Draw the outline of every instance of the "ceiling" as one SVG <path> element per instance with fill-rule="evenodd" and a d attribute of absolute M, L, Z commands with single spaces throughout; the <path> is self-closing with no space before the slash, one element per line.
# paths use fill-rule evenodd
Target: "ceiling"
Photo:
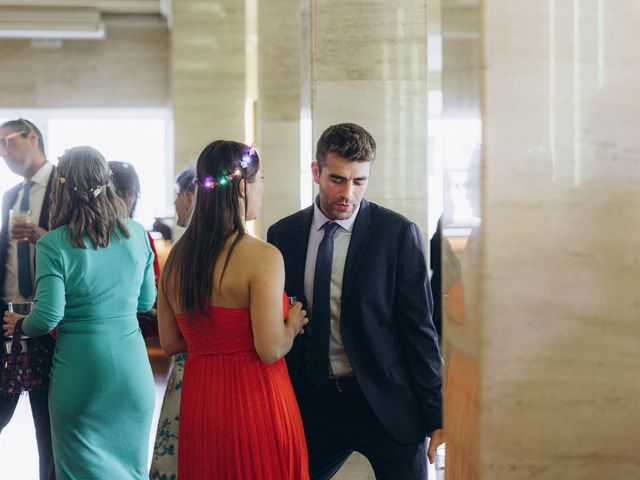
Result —
<path fill-rule="evenodd" d="M 97 10 L 102 13 L 113 14 L 160 14 L 162 10 L 162 5 L 168 2 L 161 0 L 0 0 L 0 8 L 9 7 L 24 9 L 43 8 L 51 8 L 56 9 L 61 8 L 92 9 Z"/>
<path fill-rule="evenodd" d="M 120 18 L 145 16 L 154 17 L 167 17 L 171 0 L 0 0 L 0 38 L 37 38 L 84 39 L 101 39 L 105 37 L 104 15 L 111 17 L 115 16 Z"/>

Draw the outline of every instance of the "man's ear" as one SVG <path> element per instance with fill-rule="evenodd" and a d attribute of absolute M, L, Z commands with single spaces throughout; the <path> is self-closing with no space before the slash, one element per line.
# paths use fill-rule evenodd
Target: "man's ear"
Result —
<path fill-rule="evenodd" d="M 32 147 L 36 149 L 37 150 L 39 150 L 39 144 L 38 137 L 34 130 L 32 130 L 28 133 L 27 138 Z"/>
<path fill-rule="evenodd" d="M 314 160 L 311 165 L 312 174 L 314 179 L 315 183 L 319 184 L 320 178 L 320 171 L 321 169 L 317 161 Z"/>

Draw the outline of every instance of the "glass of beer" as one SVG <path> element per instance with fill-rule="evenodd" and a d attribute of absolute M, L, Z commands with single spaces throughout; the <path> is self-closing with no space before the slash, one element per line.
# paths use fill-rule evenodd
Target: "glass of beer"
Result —
<path fill-rule="evenodd" d="M 21 315 L 28 315 L 32 309 L 34 304 L 33 302 L 8 302 L 8 307 L 9 311 Z M 21 337 L 21 341 L 29 338 L 23 334 Z M 23 346 L 23 351 L 26 351 L 26 346 Z M 11 338 L 10 336 L 6 338 Z"/>
<path fill-rule="evenodd" d="M 9 209 L 9 219 L 10 229 L 16 225 L 21 225 L 28 224 L 32 223 L 31 211 L 27 210 L 15 209 Z M 24 241 L 28 241 L 28 239 L 19 239 L 18 242 Z"/>
<path fill-rule="evenodd" d="M 8 302 L 8 307 L 9 311 L 21 315 L 28 315 L 31 311 L 33 307 L 34 303 L 32 302 Z"/>

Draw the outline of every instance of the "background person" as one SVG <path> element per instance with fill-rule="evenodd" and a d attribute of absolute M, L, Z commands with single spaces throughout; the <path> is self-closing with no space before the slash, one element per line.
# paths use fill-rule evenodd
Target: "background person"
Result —
<path fill-rule="evenodd" d="M 168 380 L 157 429 L 152 462 L 150 470 L 150 480 L 177 479 L 178 467 L 178 439 L 180 402 L 186 353 L 177 353 L 173 358 L 173 363 Z M 195 192 L 196 186 L 194 182 L 196 176 L 195 169 L 191 166 L 181 172 L 176 179 L 176 193 L 175 204 L 178 226 L 186 228 L 189 222 L 195 201 Z"/>
<path fill-rule="evenodd" d="M 133 166 L 127 162 L 115 161 L 109 161 L 108 164 L 111 174 L 112 183 L 115 188 L 116 193 L 122 200 L 126 206 L 130 218 L 134 218 L 137 203 L 141 193 L 141 187 L 140 180 Z M 157 317 L 157 312 L 154 306 L 149 312 L 139 312 L 138 317 L 139 325 L 144 338 L 158 338 Z M 156 287 L 157 287 L 160 273 L 160 268 L 157 253 L 152 236 L 147 232 L 149 243 L 154 254 L 153 267 Z"/>
<path fill-rule="evenodd" d="M 52 370 L 49 399 L 57 480 L 104 478 L 140 480 L 147 478 L 148 439 L 155 398 L 154 383 L 143 339 L 139 332 L 136 312 L 150 310 L 156 294 L 153 278 L 153 254 L 143 227 L 130 219 L 124 203 L 117 197 L 110 185 L 110 173 L 102 154 L 90 147 L 74 147 L 60 157 L 53 188 L 50 223 L 51 231 L 38 241 L 36 296 L 35 308 L 25 319 L 5 311 L 5 332 L 12 334 L 17 321 L 22 321 L 22 329 L 27 336 L 44 335 L 57 326 L 57 341 Z"/>
<path fill-rule="evenodd" d="M 32 122 L 24 119 L 7 121 L 0 126 L 0 155 L 12 172 L 23 177 L 23 181 L 6 192 L 2 201 L 2 228 L 0 232 L 0 311 L 4 313 L 9 302 L 30 302 L 34 300 L 35 286 L 35 243 L 48 229 L 51 190 L 55 167 L 46 160 L 42 133 Z M 50 480 L 54 478 L 54 467 L 48 401 L 48 377 L 41 387 L 29 392 L 29 400 L 34 421 L 39 457 L 39 476 L 41 480 Z M 8 395 L 0 392 L 0 432 L 7 426 L 13 415 L 19 399 L 19 394 Z M 54 347 L 53 338 L 47 334 L 27 340 L 29 348 L 42 347 L 47 353 L 45 376 Z M 23 210 L 30 212 L 30 220 L 24 223 L 11 224 L 9 210 L 16 212 Z M 10 374 L 1 365 L 3 375 Z"/>

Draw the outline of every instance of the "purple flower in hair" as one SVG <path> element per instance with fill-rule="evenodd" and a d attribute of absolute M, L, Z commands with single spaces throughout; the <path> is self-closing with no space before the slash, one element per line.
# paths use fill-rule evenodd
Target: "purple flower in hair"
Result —
<path fill-rule="evenodd" d="M 216 182 L 215 181 L 212 177 L 208 176 L 204 177 L 204 178 L 202 182 L 202 186 L 206 189 L 210 190 L 216 186 Z"/>
<path fill-rule="evenodd" d="M 246 168 L 253 162 L 254 156 L 256 153 L 255 147 L 254 146 L 250 146 L 245 152 L 243 155 L 242 160 L 240 163 L 240 167 L 242 168 Z"/>

